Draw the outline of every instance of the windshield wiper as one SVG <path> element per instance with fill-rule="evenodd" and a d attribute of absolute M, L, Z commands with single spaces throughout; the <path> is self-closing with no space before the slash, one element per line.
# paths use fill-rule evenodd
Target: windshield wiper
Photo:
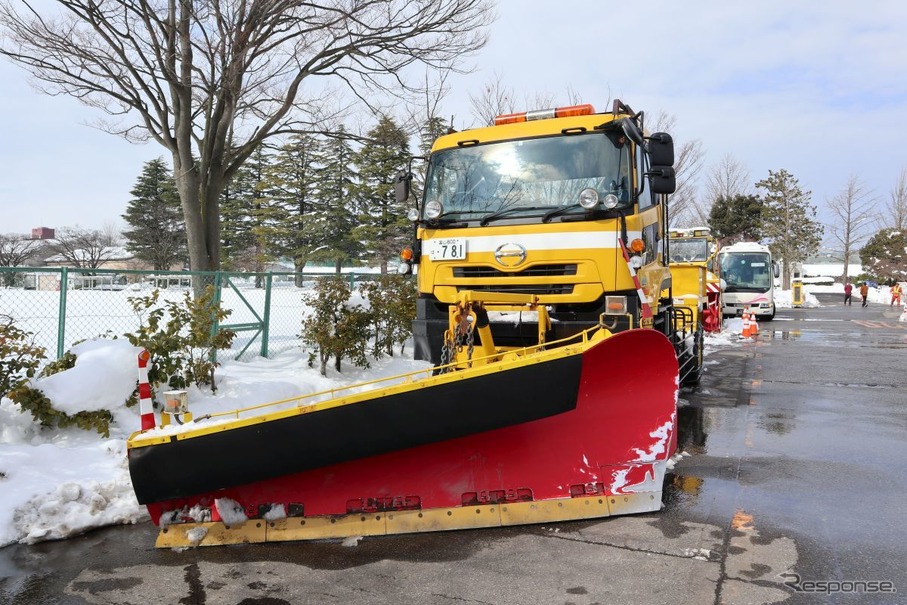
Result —
<path fill-rule="evenodd" d="M 453 211 L 447 212 L 436 218 L 429 220 L 425 220 L 425 225 L 449 228 L 458 228 L 468 226 L 468 223 L 461 219 L 461 215 L 475 214 L 479 214 L 484 211 L 474 210 L 464 210 L 460 211 Z"/>
<path fill-rule="evenodd" d="M 536 211 L 548 209 L 548 206 L 521 206 L 519 207 L 514 207 L 502 209 L 492 213 L 482 218 L 480 222 L 480 226 L 485 226 L 492 221 L 512 213 L 523 211 Z"/>
<path fill-rule="evenodd" d="M 568 206 L 560 207 L 551 210 L 545 213 L 542 220 L 543 224 L 547 222 L 552 218 L 556 216 L 577 208 L 581 208 L 580 204 L 576 203 Z"/>

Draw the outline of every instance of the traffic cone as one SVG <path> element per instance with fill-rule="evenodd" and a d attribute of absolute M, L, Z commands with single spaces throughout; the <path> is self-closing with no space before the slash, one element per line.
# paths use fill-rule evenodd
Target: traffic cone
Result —
<path fill-rule="evenodd" d="M 759 329 L 756 315 L 754 312 L 751 316 L 751 336 L 754 337 L 758 336 Z"/>
<path fill-rule="evenodd" d="M 751 335 L 751 327 L 749 311 L 745 310 L 742 317 L 743 322 L 742 333 L 742 338 L 749 338 Z"/>

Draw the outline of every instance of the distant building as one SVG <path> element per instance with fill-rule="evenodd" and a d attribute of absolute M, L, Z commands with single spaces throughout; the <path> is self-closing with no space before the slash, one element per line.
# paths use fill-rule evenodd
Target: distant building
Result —
<path fill-rule="evenodd" d="M 106 247 L 98 255 L 96 251 L 96 258 L 102 259 L 98 268 L 109 269 L 147 270 L 152 268 L 149 264 L 135 258 L 133 254 L 122 247 Z M 73 267 L 74 263 L 64 255 L 56 254 L 45 259 L 44 265 L 48 267 Z M 76 250 L 76 255 L 81 258 L 84 264 L 91 260 L 89 252 L 82 250 Z"/>
<path fill-rule="evenodd" d="M 31 239 L 36 240 L 50 240 L 55 238 L 55 230 L 51 228 L 43 227 L 37 227 L 32 229 L 31 235 Z"/>

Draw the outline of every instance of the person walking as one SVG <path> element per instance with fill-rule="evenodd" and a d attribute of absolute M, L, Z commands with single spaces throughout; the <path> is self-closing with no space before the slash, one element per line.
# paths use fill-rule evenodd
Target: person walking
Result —
<path fill-rule="evenodd" d="M 847 282 L 844 287 L 844 305 L 851 305 L 852 301 L 852 295 L 853 285 L 849 282 Z"/>
<path fill-rule="evenodd" d="M 901 303 L 902 289 L 899 282 L 895 282 L 891 289 L 891 301 L 890 306 L 897 304 L 899 307 Z"/>
<path fill-rule="evenodd" d="M 860 292 L 862 299 L 862 307 L 868 307 L 868 292 L 869 290 L 868 283 L 864 281 L 860 287 Z"/>

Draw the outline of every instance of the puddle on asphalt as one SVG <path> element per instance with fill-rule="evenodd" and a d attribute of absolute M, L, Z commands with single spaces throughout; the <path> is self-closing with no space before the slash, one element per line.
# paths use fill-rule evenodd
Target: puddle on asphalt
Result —
<path fill-rule="evenodd" d="M 771 331 L 761 330 L 758 337 L 770 340 L 789 341 L 794 340 L 808 342 L 826 341 L 843 336 L 839 333 L 831 333 L 819 331 L 785 330 L 777 330 Z"/>

